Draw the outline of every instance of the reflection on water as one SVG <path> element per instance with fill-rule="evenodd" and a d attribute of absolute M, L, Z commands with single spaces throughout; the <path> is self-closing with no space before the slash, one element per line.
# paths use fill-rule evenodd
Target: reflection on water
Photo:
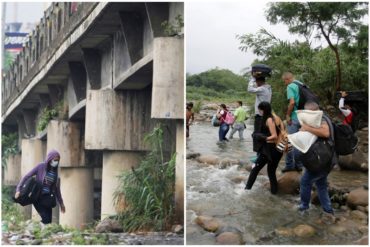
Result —
<path fill-rule="evenodd" d="M 239 183 L 232 182 L 234 177 L 242 177 L 247 178 L 249 174 L 245 169 L 238 169 L 237 165 L 221 169 L 216 166 L 203 166 L 193 160 L 187 160 L 187 223 L 187 244 L 215 244 L 215 234 L 207 232 L 194 223 L 194 219 L 199 215 L 206 215 L 211 216 L 221 221 L 223 226 L 233 227 L 239 230 L 248 244 L 348 244 L 362 236 L 355 227 L 351 233 L 337 235 L 329 234 L 326 225 L 317 224 L 321 211 L 320 207 L 312 206 L 309 217 L 299 216 L 296 209 L 299 201 L 299 196 L 285 195 L 273 195 L 262 185 L 269 180 L 266 176 L 259 175 L 252 189 L 248 191 L 244 190 L 245 182 Z M 254 155 L 250 135 L 254 126 L 248 125 L 244 134 L 245 140 L 241 141 L 237 137 L 224 144 L 217 144 L 218 138 L 218 128 L 204 123 L 191 126 L 190 137 L 187 141 L 187 153 L 211 154 L 223 158 L 229 158 L 247 160 Z M 355 172 L 332 171 L 329 181 L 335 181 L 335 185 L 341 187 L 348 187 L 348 182 L 351 181 L 351 187 L 355 188 L 367 182 L 366 174 Z M 273 234 L 274 229 L 284 227 L 293 228 L 300 224 L 307 224 L 313 226 L 316 230 L 316 235 L 307 239 L 294 237 L 283 237 Z M 336 216 L 340 216 L 341 212 L 336 212 Z M 278 169 L 278 175 L 283 164 Z"/>

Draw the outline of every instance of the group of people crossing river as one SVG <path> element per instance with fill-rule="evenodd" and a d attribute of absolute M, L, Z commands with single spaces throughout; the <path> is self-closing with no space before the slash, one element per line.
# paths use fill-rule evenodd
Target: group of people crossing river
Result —
<path fill-rule="evenodd" d="M 335 219 L 329 196 L 327 178 L 333 166 L 338 163 L 338 154 L 336 147 L 334 132 L 336 126 L 322 110 L 317 96 L 303 83 L 295 79 L 292 72 L 284 72 L 281 77 L 286 87 L 287 108 L 284 121 L 273 111 L 271 102 L 272 88 L 266 81 L 267 73 L 252 69 L 252 76 L 248 84 L 248 92 L 255 94 L 254 117 L 254 128 L 252 136 L 253 144 L 253 151 L 257 154 L 245 186 L 245 190 L 251 190 L 259 172 L 267 163 L 267 170 L 271 193 L 275 195 L 279 191 L 276 175 L 276 171 L 280 161 L 285 153 L 285 166 L 282 170 L 283 173 L 292 171 L 303 172 L 300 183 L 300 203 L 298 207 L 298 212 L 303 215 L 307 214 L 310 204 L 312 186 L 316 185 L 318 196 L 325 216 L 330 218 Z M 233 113 L 224 103 L 220 104 L 218 109 L 212 120 L 212 124 L 219 126 L 218 142 L 227 144 L 234 134 L 238 131 L 240 141 L 244 139 L 243 132 L 246 127 L 244 122 L 248 114 L 242 107 L 242 101 L 236 101 L 237 107 Z M 340 92 L 341 96 L 339 103 L 339 109 L 342 113 L 344 118 L 342 124 L 351 130 L 353 135 L 356 129 L 353 123 L 357 115 L 356 111 L 346 100 L 347 92 Z M 187 106 L 186 117 L 187 137 L 189 137 L 189 127 L 194 120 L 194 115 L 192 111 L 193 103 L 189 102 Z M 313 153 L 319 148 L 322 153 L 320 161 L 315 160 Z M 227 136 L 230 129 L 231 133 Z"/>

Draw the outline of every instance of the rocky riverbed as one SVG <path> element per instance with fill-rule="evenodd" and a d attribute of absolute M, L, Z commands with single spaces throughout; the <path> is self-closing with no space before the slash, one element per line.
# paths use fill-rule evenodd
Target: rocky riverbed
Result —
<path fill-rule="evenodd" d="M 230 142 L 221 144 L 217 143 L 218 133 L 218 128 L 211 126 L 210 119 L 214 113 L 216 105 L 205 108 L 197 117 L 194 125 L 190 126 L 190 136 L 187 140 L 187 225 L 187 244 L 368 244 L 368 175 L 367 170 L 368 158 L 367 153 L 368 149 L 367 128 L 363 129 L 358 132 L 360 143 L 358 151 L 350 157 L 341 157 L 341 163 L 329 174 L 329 192 L 335 212 L 335 219 L 323 214 L 316 194 L 312 192 L 312 204 L 308 215 L 299 215 L 297 211 L 299 200 L 299 184 L 301 173 L 295 172 L 281 173 L 285 158 L 280 162 L 277 174 L 279 185 L 279 195 L 270 195 L 266 167 L 261 171 L 251 191 L 244 190 L 245 184 L 252 166 L 250 158 L 254 156 L 250 135 L 253 129 L 252 122 L 247 120 L 247 128 L 244 133 L 245 140 L 241 141 L 236 134 Z"/>
<path fill-rule="evenodd" d="M 174 227 L 174 232 L 138 232 L 134 233 L 112 232 L 103 232 L 99 233 L 91 230 L 79 231 L 62 227 L 56 224 L 44 225 L 42 223 L 29 220 L 25 222 L 21 222 L 17 228 L 19 230 L 14 230 L 14 226 L 8 224 L 10 223 L 2 221 L 2 245 L 74 245 L 183 245 L 184 241 L 184 237 L 181 226 Z"/>

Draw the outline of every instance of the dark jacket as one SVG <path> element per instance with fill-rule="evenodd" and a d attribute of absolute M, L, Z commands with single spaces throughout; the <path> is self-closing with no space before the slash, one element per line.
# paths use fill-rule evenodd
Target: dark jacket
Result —
<path fill-rule="evenodd" d="M 56 157 L 60 157 L 60 154 L 55 150 L 53 150 L 49 152 L 45 161 L 39 164 L 35 167 L 22 178 L 17 186 L 16 191 L 19 192 L 25 181 L 27 181 L 30 177 L 35 176 L 36 176 L 36 180 L 41 183 L 43 183 L 47 171 L 47 167 L 50 161 L 54 159 Z M 58 175 L 58 169 L 57 172 L 57 179 L 56 183 L 53 184 L 51 188 L 58 201 L 59 205 L 64 205 L 62 197 L 60 190 L 60 179 Z"/>

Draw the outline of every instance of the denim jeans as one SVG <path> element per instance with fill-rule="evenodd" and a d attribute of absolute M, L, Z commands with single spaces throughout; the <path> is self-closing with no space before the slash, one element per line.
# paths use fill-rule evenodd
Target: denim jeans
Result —
<path fill-rule="evenodd" d="M 233 127 L 229 136 L 230 139 L 232 139 L 235 132 L 238 131 L 239 133 L 239 137 L 242 141 L 244 139 L 243 136 L 244 129 L 245 129 L 243 121 L 242 123 L 234 123 Z"/>
<path fill-rule="evenodd" d="M 320 203 L 324 211 L 328 213 L 333 213 L 333 209 L 332 209 L 328 191 L 327 179 L 328 173 L 326 172 L 314 173 L 309 171 L 305 169 L 305 170 L 300 182 L 300 195 L 301 199 L 300 208 L 304 210 L 309 208 L 309 205 L 311 197 L 311 192 L 313 183 L 315 183 Z"/>
<path fill-rule="evenodd" d="M 229 125 L 225 123 L 222 123 L 219 128 L 219 141 L 227 140 L 226 139 L 226 135 L 229 130 Z"/>
<path fill-rule="evenodd" d="M 298 158 L 300 153 L 299 150 L 298 150 L 293 147 L 293 149 L 289 152 L 286 155 L 286 166 L 285 166 L 287 169 L 302 168 L 302 162 L 300 162 Z M 292 120 L 292 121 L 291 125 L 287 125 L 287 130 L 288 134 L 292 134 L 298 132 L 300 128 L 300 125 L 298 120 Z"/>

